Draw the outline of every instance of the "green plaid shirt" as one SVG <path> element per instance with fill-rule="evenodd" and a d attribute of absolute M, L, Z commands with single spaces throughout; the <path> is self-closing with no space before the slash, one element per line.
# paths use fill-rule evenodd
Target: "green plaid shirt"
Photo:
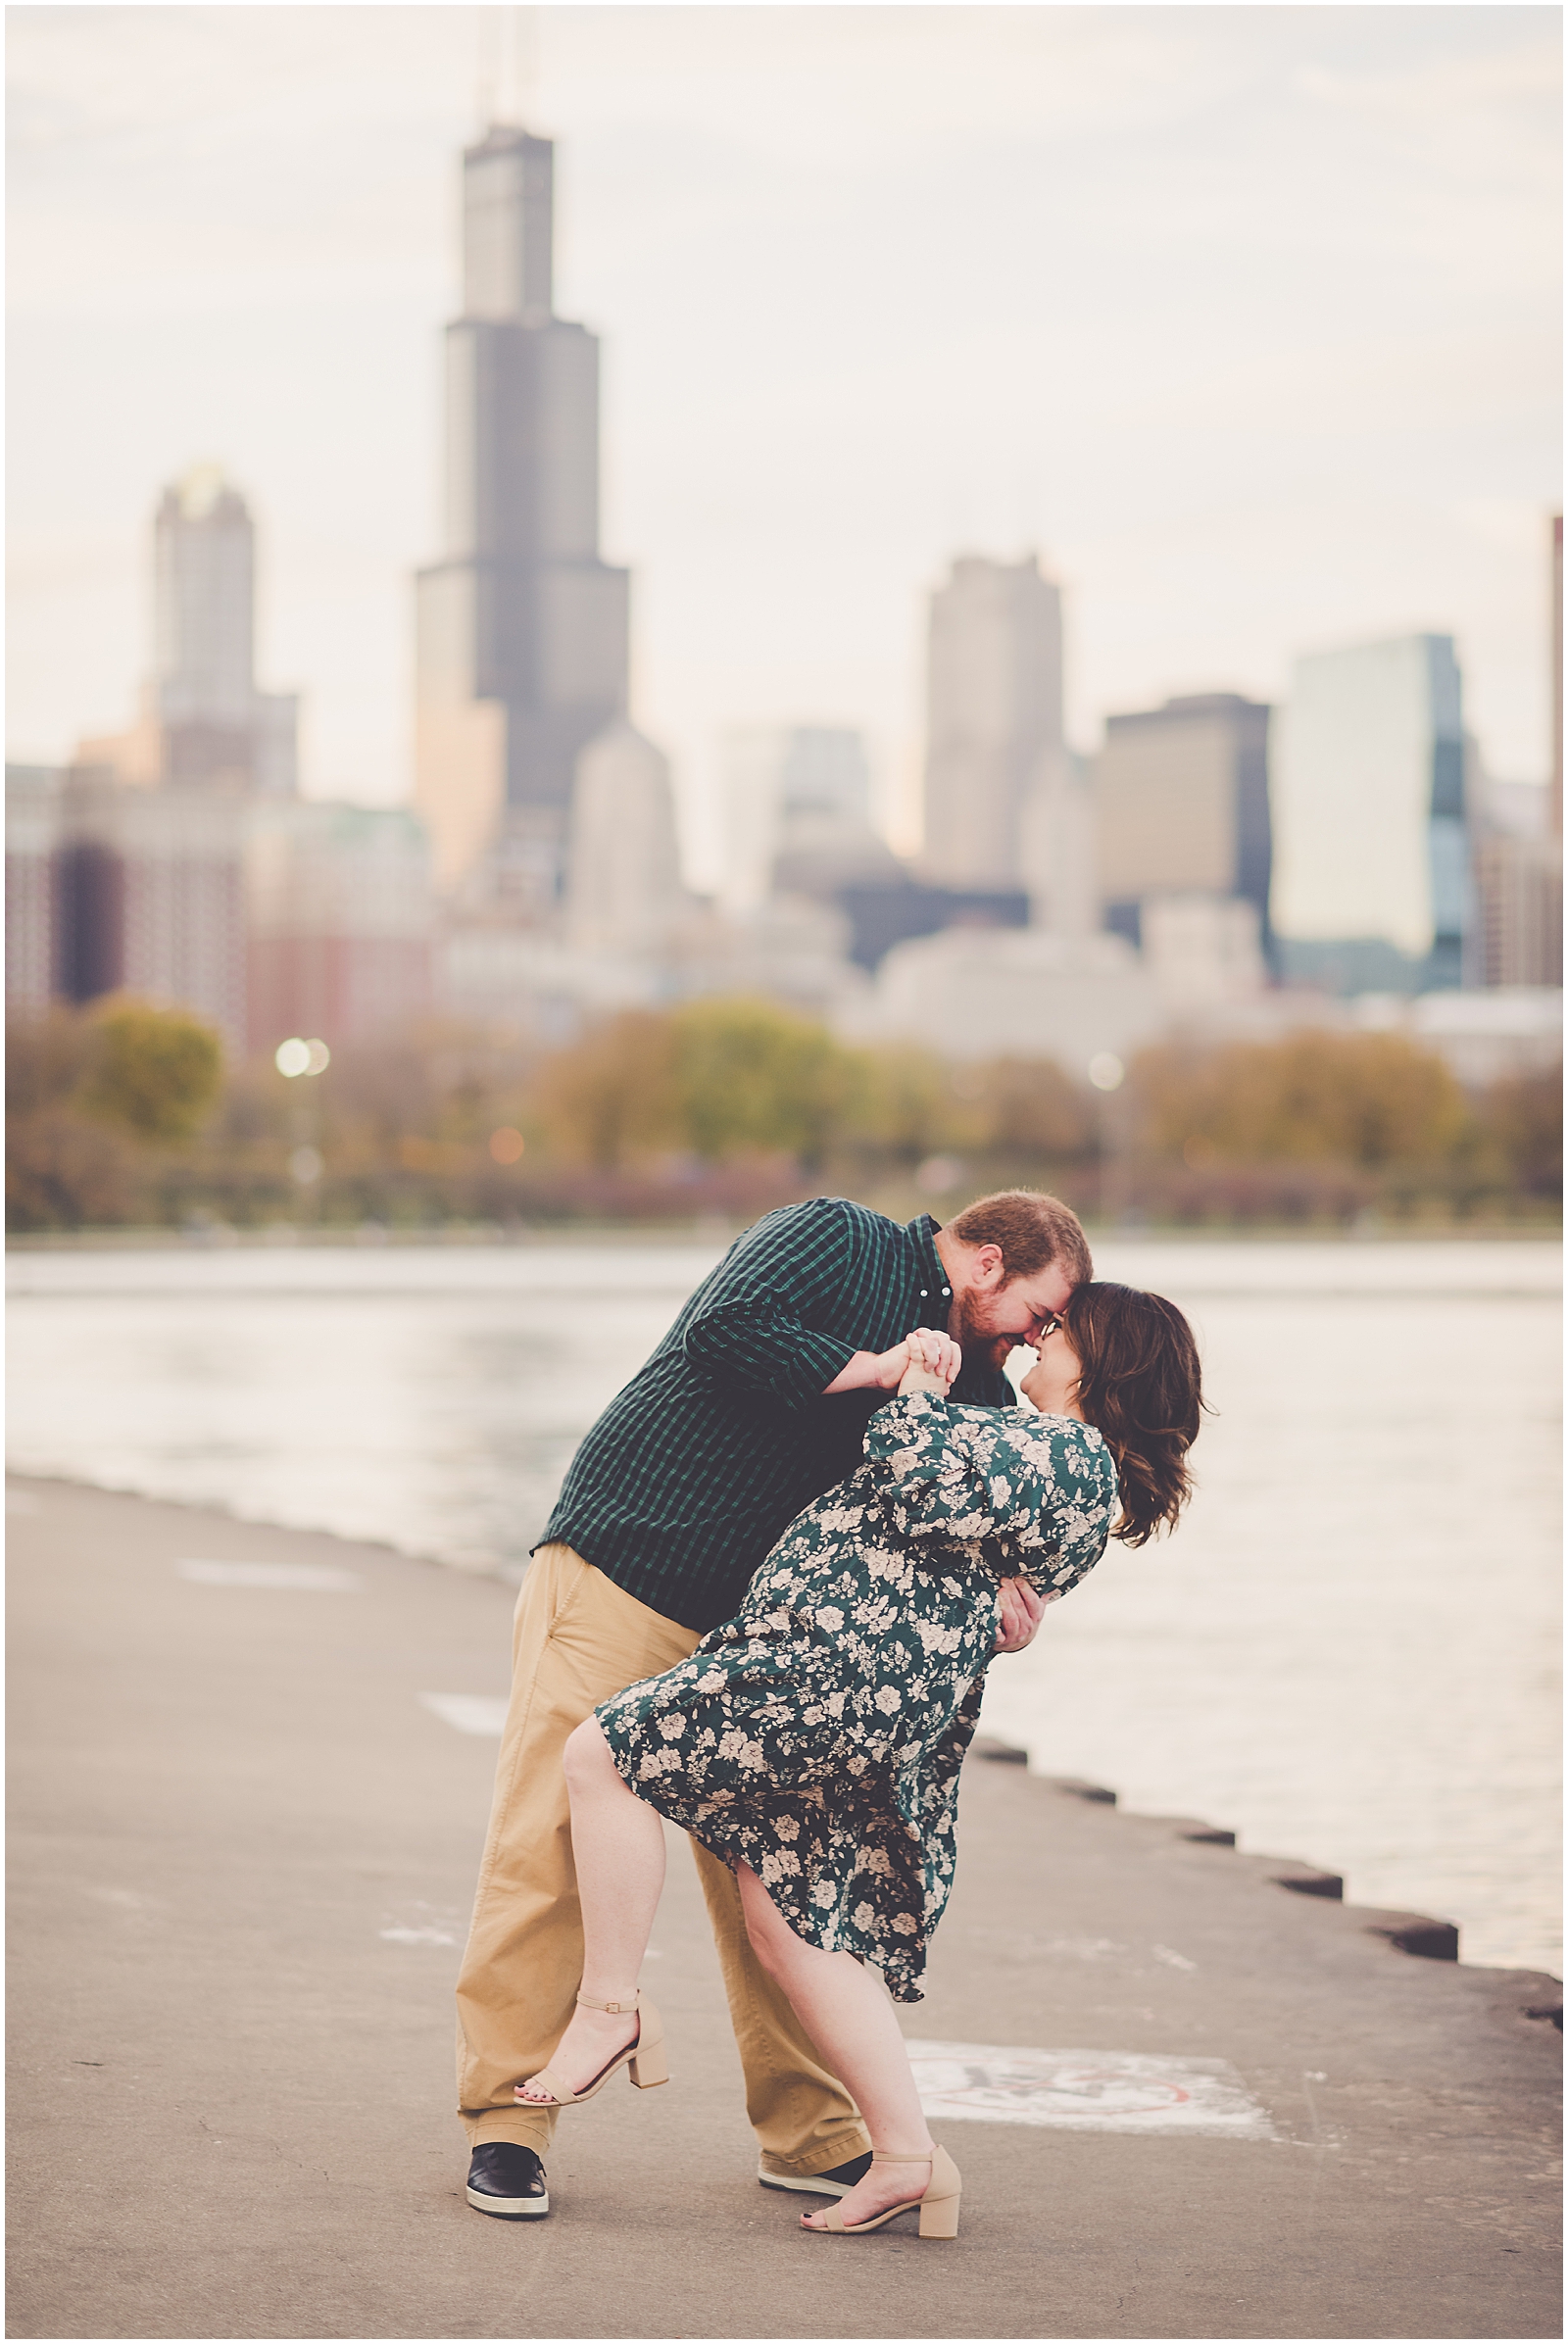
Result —
<path fill-rule="evenodd" d="M 933 1240 L 938 1226 L 925 1214 L 905 1227 L 851 1201 L 825 1197 L 769 1213 L 743 1235 L 690 1299 L 662 1343 L 591 1429 L 575 1454 L 540 1543 L 564 1541 L 649 1607 L 702 1634 L 733 1616 L 757 1568 L 795 1514 L 858 1467 L 869 1417 L 888 1395 L 875 1390 L 824 1394 L 856 1350 L 883 1353 L 917 1326 L 946 1327 L 952 1294 Z M 1011 1405 L 1013 1393 L 1002 1372 L 965 1363 L 953 1397 L 983 1405 Z"/>

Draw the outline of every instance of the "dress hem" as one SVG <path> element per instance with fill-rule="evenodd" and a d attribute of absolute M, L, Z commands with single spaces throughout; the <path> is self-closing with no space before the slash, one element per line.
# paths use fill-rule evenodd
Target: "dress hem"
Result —
<path fill-rule="evenodd" d="M 628 1769 L 632 1753 L 629 1749 L 622 1754 L 601 1717 L 598 1721 L 616 1770 L 632 1794 L 682 1831 L 733 1872 L 741 1862 L 752 1863 L 744 1848 L 733 1853 L 699 1830 L 679 1812 L 674 1812 L 653 1793 L 659 1788 L 657 1781 L 633 1781 Z M 824 1952 L 844 1951 L 878 1973 L 894 2002 L 910 2006 L 926 1999 L 911 1976 L 895 1977 L 874 1952 L 845 1945 L 827 1946 L 799 1924 L 802 1916 L 784 1910 L 772 1886 L 766 1890 L 789 1927 L 806 1942 Z M 924 1942 L 918 1947 L 922 1957 L 917 1975 L 924 1977 Z"/>

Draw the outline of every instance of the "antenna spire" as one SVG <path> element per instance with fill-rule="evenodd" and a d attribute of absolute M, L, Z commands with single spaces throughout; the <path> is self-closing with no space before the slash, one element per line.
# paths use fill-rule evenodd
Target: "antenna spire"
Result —
<path fill-rule="evenodd" d="M 534 6 L 514 6 L 505 11 L 511 21 L 513 59 L 513 95 L 515 106 L 515 119 L 520 125 L 525 124 L 536 111 L 538 93 L 539 40 L 539 11 Z"/>
<path fill-rule="evenodd" d="M 537 104 L 539 73 L 539 12 L 532 6 L 484 7 L 479 8 L 477 97 L 480 132 L 496 125 L 523 126 L 534 113 Z"/>

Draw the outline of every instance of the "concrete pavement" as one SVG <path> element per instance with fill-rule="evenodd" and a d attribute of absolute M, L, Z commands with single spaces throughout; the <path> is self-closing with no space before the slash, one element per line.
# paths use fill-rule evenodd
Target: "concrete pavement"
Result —
<path fill-rule="evenodd" d="M 505 1692 L 511 1590 L 372 1549 L 50 1483 L 17 1483 L 11 1519 L 12 1831 L 10 2335 L 22 2337 L 1539 2337 L 1559 2335 L 1552 2179 L 1559 2036 L 1543 2018 L 1552 1981 L 1400 1954 L 1351 1907 L 1275 1885 L 1280 1867 L 978 1760 L 965 1771 L 958 1887 L 936 1944 L 927 2003 L 902 2014 L 911 2037 L 1221 2064 L 1251 2115 L 1236 2133 L 1180 2129 L 1179 2089 L 1089 2080 L 1056 2091 L 1070 2128 L 989 2120 L 937 2123 L 966 2180 L 957 2242 L 803 2239 L 794 2226 L 805 2200 L 760 2191 L 717 1972 L 690 1864 L 676 1856 L 647 1976 L 669 2023 L 673 2084 L 649 2096 L 614 2090 L 561 2123 L 548 2223 L 505 2225 L 469 2212 L 451 2094 L 451 1989 L 483 1829 L 495 1744 L 470 1726 Z M 1144 2131 L 1096 2129 L 1119 2090 Z"/>

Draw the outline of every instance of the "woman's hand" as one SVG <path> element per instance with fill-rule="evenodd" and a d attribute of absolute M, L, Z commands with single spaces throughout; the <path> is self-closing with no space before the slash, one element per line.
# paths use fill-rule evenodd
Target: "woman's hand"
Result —
<path fill-rule="evenodd" d="M 961 1367 L 961 1349 L 952 1338 L 938 1330 L 917 1328 L 906 1339 L 908 1364 L 898 1387 L 900 1396 L 922 1392 L 945 1397 Z"/>

